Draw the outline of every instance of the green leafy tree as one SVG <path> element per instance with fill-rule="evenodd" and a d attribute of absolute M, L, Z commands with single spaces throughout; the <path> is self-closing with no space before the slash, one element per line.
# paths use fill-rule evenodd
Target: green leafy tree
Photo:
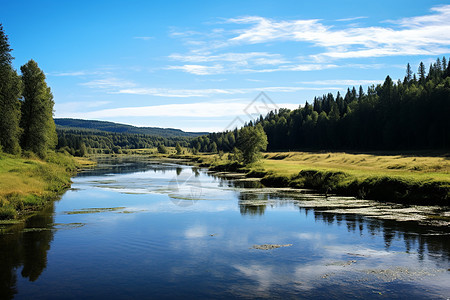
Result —
<path fill-rule="evenodd" d="M 210 152 L 215 153 L 217 153 L 218 149 L 217 151 L 217 146 L 216 142 L 212 142 Z"/>
<path fill-rule="evenodd" d="M 268 142 L 266 133 L 260 123 L 254 126 L 243 127 L 239 132 L 239 137 L 237 142 L 238 148 L 242 153 L 243 159 L 243 163 L 246 164 L 252 163 L 256 161 L 260 158 L 260 151 L 266 150 Z"/>
<path fill-rule="evenodd" d="M 183 150 L 179 143 L 176 143 L 175 150 L 176 148 L 176 153 L 177 155 L 181 155 L 183 151 Z"/>
<path fill-rule="evenodd" d="M 20 122 L 20 108 L 21 80 L 12 66 L 12 62 L 11 49 L 9 44 L 7 35 L 4 32 L 2 25 L 0 23 L 0 145 L 3 151 L 14 154 L 20 153 L 20 147 L 19 142 L 21 131 L 19 126 Z"/>
<path fill-rule="evenodd" d="M 167 148 L 163 145 L 165 144 L 159 144 L 157 148 L 158 153 L 163 154 L 167 154 L 168 152 Z"/>
<path fill-rule="evenodd" d="M 56 127 L 53 118 L 53 108 L 54 104 L 53 97 L 50 88 L 46 85 L 44 72 L 40 69 L 34 60 L 31 60 L 21 67 L 23 87 L 23 97 L 21 127 L 23 128 L 22 145 L 24 149 L 32 151 L 41 157 L 45 157 L 47 151 L 55 148 L 57 141 Z"/>

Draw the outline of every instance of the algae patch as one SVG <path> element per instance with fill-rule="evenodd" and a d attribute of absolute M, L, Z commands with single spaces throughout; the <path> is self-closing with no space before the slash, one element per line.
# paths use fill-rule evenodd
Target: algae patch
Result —
<path fill-rule="evenodd" d="M 116 211 L 123 210 L 127 207 L 113 207 L 111 208 L 87 208 L 76 210 L 64 212 L 64 214 L 70 215 L 77 214 L 88 214 L 106 212 L 111 212 Z"/>
<path fill-rule="evenodd" d="M 270 250 L 283 247 L 289 247 L 293 245 L 291 244 L 264 244 L 260 245 L 253 245 L 252 247 L 253 249 L 264 250 Z"/>

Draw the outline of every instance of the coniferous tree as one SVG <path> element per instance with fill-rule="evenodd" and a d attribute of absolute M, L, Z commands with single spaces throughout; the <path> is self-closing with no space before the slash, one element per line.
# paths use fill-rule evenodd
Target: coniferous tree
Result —
<path fill-rule="evenodd" d="M 15 154 L 20 152 L 19 140 L 21 131 L 19 126 L 20 120 L 20 105 L 21 83 L 20 78 L 12 66 L 12 60 L 13 58 L 10 53 L 12 49 L 10 47 L 7 36 L 4 32 L 1 23 L 0 26 L 0 147 L 6 152 Z"/>
<path fill-rule="evenodd" d="M 405 83 L 410 83 L 412 79 L 413 73 L 410 65 L 408 62 L 407 67 L 405 79 Z"/>
<path fill-rule="evenodd" d="M 418 71 L 419 77 L 419 82 L 421 83 L 425 82 L 426 74 L 425 66 L 422 61 L 419 65 Z"/>
<path fill-rule="evenodd" d="M 47 151 L 55 148 L 57 141 L 56 129 L 53 117 L 53 107 L 54 105 L 53 96 L 50 89 L 45 82 L 45 75 L 34 60 L 30 60 L 29 62 L 21 67 L 23 87 L 23 97 L 21 125 L 23 129 L 22 146 L 24 149 L 32 151 L 41 157 L 45 157 Z"/>

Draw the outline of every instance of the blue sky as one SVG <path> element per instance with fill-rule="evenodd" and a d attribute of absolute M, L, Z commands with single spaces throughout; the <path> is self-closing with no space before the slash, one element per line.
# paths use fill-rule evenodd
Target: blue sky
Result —
<path fill-rule="evenodd" d="M 262 91 L 274 102 L 264 101 L 272 107 L 295 108 L 325 93 L 345 92 L 348 86 L 381 83 L 388 74 L 395 79 L 403 78 L 408 61 L 415 71 L 420 60 L 427 64 L 450 53 L 450 1 L 347 1 L 147 1 L 12 1 L 0 0 L 0 19 L 13 49 L 14 65 L 17 70 L 30 59 L 35 59 L 47 75 L 47 82 L 53 91 L 55 103 L 55 117 L 67 117 L 113 121 L 141 126 L 171 127 L 191 131 L 219 131 L 249 119 L 249 105 L 263 113 L 268 107 L 252 100 Z"/>

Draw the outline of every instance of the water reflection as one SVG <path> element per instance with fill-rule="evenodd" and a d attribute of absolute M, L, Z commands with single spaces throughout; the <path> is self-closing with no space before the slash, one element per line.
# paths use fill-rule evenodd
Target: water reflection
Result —
<path fill-rule="evenodd" d="M 436 289 L 444 289 L 441 283 L 449 278 L 450 247 L 449 228 L 430 227 L 416 222 L 387 220 L 363 216 L 357 213 L 336 213 L 336 200 L 313 194 L 283 189 L 263 188 L 260 182 L 240 177 L 225 178 L 198 168 L 144 160 L 104 161 L 98 167 L 75 178 L 74 190 L 68 192 L 56 206 L 52 205 L 23 224 L 7 228 L 0 235 L 0 299 L 10 299 L 24 292 L 32 293 L 32 286 L 22 282 L 21 278 L 39 282 L 43 289 L 53 290 L 60 288 L 59 299 L 70 288 L 76 297 L 86 297 L 87 293 L 97 290 L 99 296 L 112 298 L 139 297 L 144 298 L 150 294 L 156 297 L 181 296 L 226 298 L 235 297 L 321 297 L 328 298 L 373 296 L 373 290 L 392 293 L 404 291 L 406 295 L 421 297 L 428 295 L 422 288 L 426 284 L 437 285 Z M 88 224 L 80 234 L 77 228 L 70 234 L 61 231 L 55 236 L 55 217 L 57 222 L 82 222 Z M 89 207 L 125 207 L 120 210 L 94 214 L 66 214 L 67 211 L 79 211 Z M 264 243 L 294 244 L 293 246 L 270 251 L 252 250 L 252 245 Z M 47 265 L 47 256 L 53 253 L 53 269 L 49 266 L 50 274 L 41 277 Z M 65 265 L 56 265 L 54 256 L 65 257 L 58 262 Z M 55 276 L 58 287 L 52 286 L 51 275 Z M 86 290 L 77 289 L 75 277 Z M 358 202 L 355 210 L 370 204 Z M 131 194 L 132 190 L 142 190 L 141 194 Z M 76 247 L 71 255 L 64 252 Z M 64 260 L 68 254 L 74 262 Z M 98 282 L 98 287 L 93 287 L 91 281 Z M 58 280 L 67 277 L 67 281 Z"/>
<path fill-rule="evenodd" d="M 30 218 L 23 224 L 15 225 L 4 230 L 3 234 L 0 235 L 0 299 L 12 299 L 17 292 L 16 281 L 17 283 L 17 270 L 22 269 L 20 275 L 32 282 L 37 280 L 47 266 L 47 253 L 50 249 L 50 245 L 53 239 L 53 231 L 50 224 L 53 224 L 53 217 L 54 205 L 52 204 L 47 207 L 39 214 Z"/>

